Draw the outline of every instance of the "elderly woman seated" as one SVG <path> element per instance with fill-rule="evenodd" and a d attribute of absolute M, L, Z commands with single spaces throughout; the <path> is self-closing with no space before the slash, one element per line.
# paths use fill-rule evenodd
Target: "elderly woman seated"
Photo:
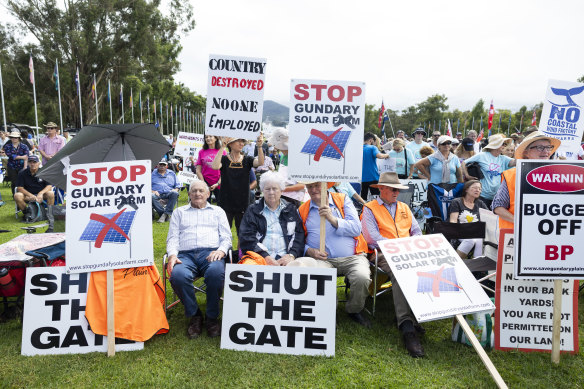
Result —
<path fill-rule="evenodd" d="M 241 250 L 244 254 L 250 251 L 260 255 L 265 259 L 266 265 L 285 266 L 296 258 L 302 255 L 304 250 L 305 238 L 302 221 L 295 206 L 280 198 L 285 185 L 285 180 L 280 174 L 271 171 L 263 174 L 259 187 L 264 196 L 248 207 L 243 217 L 240 228 L 239 241 Z"/>

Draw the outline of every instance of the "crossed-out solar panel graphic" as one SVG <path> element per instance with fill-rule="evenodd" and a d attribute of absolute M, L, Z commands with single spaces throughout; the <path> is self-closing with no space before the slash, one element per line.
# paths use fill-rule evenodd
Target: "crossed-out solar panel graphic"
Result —
<path fill-rule="evenodd" d="M 344 155 L 340 154 L 343 153 L 351 133 L 350 131 L 318 131 L 313 129 L 307 141 L 301 150 L 302 153 L 312 154 L 315 155 L 314 160 L 318 161 L 322 155 L 324 157 L 338 160 Z M 333 145 L 332 147 L 331 142 L 338 147 L 338 151 Z M 321 150 L 318 148 L 322 148 L 323 142 L 326 146 Z M 336 132 L 336 133 L 331 140 L 331 135 Z"/>
<path fill-rule="evenodd" d="M 418 276 L 417 293 L 433 293 L 434 297 L 439 297 L 439 292 L 458 292 L 461 288 L 458 284 L 454 268 L 443 268 L 433 271 L 416 272 Z"/>
<path fill-rule="evenodd" d="M 81 241 L 96 241 L 96 247 L 100 247 L 102 242 L 113 243 L 125 243 L 137 211 L 132 211 L 124 212 L 125 209 L 117 213 L 105 214 L 101 215 L 97 214 L 91 214 L 89 222 L 85 228 L 80 238 Z M 115 226 L 117 226 L 124 234 L 120 233 Z"/>

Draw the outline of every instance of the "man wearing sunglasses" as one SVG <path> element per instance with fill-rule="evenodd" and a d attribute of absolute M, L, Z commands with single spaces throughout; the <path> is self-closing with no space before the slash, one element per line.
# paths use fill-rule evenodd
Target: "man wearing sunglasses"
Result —
<path fill-rule="evenodd" d="M 408 187 L 401 184 L 396 172 L 383 172 L 380 177 L 378 184 L 374 186 L 380 189 L 380 197 L 365 204 L 361 222 L 363 235 L 370 249 L 380 249 L 376 241 L 422 235 L 421 230 L 408 205 L 397 200 L 401 189 L 408 189 Z M 396 318 L 398 326 L 403 336 L 405 346 L 410 355 L 415 358 L 424 357 L 424 352 L 418 336 L 425 331 L 417 322 L 414 315 L 383 254 L 378 254 L 378 266 L 385 272 L 389 274 L 392 285 L 393 298 Z"/>
<path fill-rule="evenodd" d="M 430 144 L 430 148 L 431 146 L 433 150 L 434 148 L 434 151 L 438 151 L 439 147 L 437 142 L 441 134 L 439 131 L 434 131 L 432 135 L 432 141 Z"/>

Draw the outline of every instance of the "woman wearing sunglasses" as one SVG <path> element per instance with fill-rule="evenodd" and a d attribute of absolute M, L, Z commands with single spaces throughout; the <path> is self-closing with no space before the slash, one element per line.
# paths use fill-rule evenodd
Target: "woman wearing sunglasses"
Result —
<path fill-rule="evenodd" d="M 434 184 L 447 183 L 459 183 L 463 182 L 461 166 L 459 159 L 451 152 L 452 144 L 452 138 L 446 135 L 442 135 L 438 139 L 437 143 L 438 151 L 431 155 L 417 162 L 414 166 L 414 168 L 419 170 L 425 177 L 429 177 L 429 182 Z"/>

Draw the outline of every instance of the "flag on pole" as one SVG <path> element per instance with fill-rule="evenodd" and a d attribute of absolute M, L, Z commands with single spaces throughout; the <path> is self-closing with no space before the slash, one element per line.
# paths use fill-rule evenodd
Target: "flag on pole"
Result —
<path fill-rule="evenodd" d="M 80 91 L 79 82 L 79 68 L 77 65 L 76 70 L 75 80 L 76 90 L 76 91 L 78 95 Z"/>
<path fill-rule="evenodd" d="M 52 77 L 52 81 L 55 82 L 55 89 L 58 90 L 59 90 L 59 83 L 58 66 L 56 62 L 55 64 L 54 71 Z"/>
<path fill-rule="evenodd" d="M 447 119 L 447 130 L 446 135 L 450 137 L 452 137 L 452 130 L 451 126 L 450 119 Z"/>
<path fill-rule="evenodd" d="M 537 125 L 536 110 L 537 109 L 534 109 L 532 118 L 532 122 L 531 124 L 532 126 L 536 126 Z"/>
<path fill-rule="evenodd" d="M 387 112 L 384 111 L 383 115 L 382 130 L 381 128 L 382 133 L 382 136 L 385 137 L 385 122 L 389 120 L 389 118 Z"/>
<path fill-rule="evenodd" d="M 492 127 L 494 112 L 493 100 L 491 100 L 491 101 L 488 118 L 488 125 L 489 135 Z"/>
<path fill-rule="evenodd" d="M 108 79 L 107 99 L 107 102 L 110 102 L 111 98 L 110 87 L 110 83 Z"/>
<path fill-rule="evenodd" d="M 91 97 L 94 101 L 95 99 L 96 83 L 95 78 L 94 78 L 92 84 L 91 93 Z"/>
<path fill-rule="evenodd" d="M 133 107 L 133 90 L 131 87 L 131 92 L 129 101 L 129 105 L 132 109 Z"/>
<path fill-rule="evenodd" d="M 382 99 L 382 104 L 379 115 L 378 120 L 378 128 L 381 128 L 382 124 L 383 117 L 385 110 L 384 104 Z"/>
<path fill-rule="evenodd" d="M 119 105 L 122 105 L 123 101 L 123 87 L 121 84 L 120 88 L 119 99 Z"/>
<path fill-rule="evenodd" d="M 34 74 L 34 66 L 32 56 L 32 54 L 30 54 L 29 61 L 29 66 L 30 76 L 29 74 L 30 83 L 33 84 L 35 83 Z"/>
<path fill-rule="evenodd" d="M 483 119 L 481 115 L 480 128 L 480 132 L 476 140 L 476 142 L 480 142 L 482 139 L 484 135 L 484 130 L 482 126 L 482 123 Z"/>

